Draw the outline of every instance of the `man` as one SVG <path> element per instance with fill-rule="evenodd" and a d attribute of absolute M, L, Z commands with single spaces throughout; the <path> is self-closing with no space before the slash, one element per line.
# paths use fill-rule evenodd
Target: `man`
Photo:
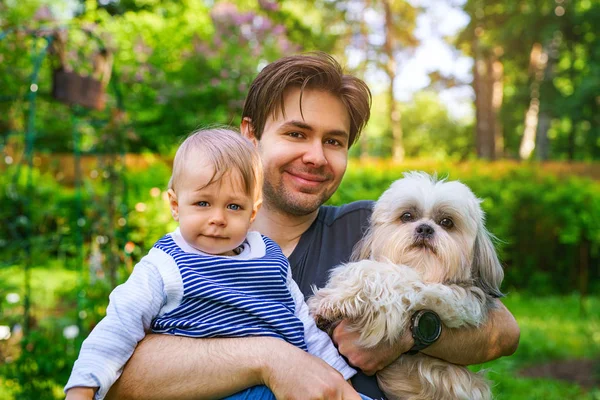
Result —
<path fill-rule="evenodd" d="M 324 286 L 329 268 L 349 259 L 353 246 L 359 239 L 369 217 L 372 203 L 358 202 L 339 208 L 321 206 L 336 190 L 346 169 L 349 148 L 369 119 L 370 93 L 363 81 L 343 74 L 337 62 L 328 55 L 319 53 L 283 58 L 267 66 L 253 82 L 245 103 L 241 132 L 258 146 L 265 170 L 264 203 L 252 227 L 275 240 L 289 258 L 294 278 L 307 296 L 311 285 Z M 341 399 L 355 396 L 353 390 L 338 373 L 321 360 L 278 339 L 263 337 L 220 339 L 194 339 L 161 335 L 149 335 L 139 346 L 119 379 L 109 394 L 109 398 L 179 399 L 220 398 L 254 385 L 266 384 L 279 399 Z M 512 315 L 499 301 L 499 308 L 493 311 L 486 325 L 477 329 L 444 330 L 440 338 L 422 352 L 460 365 L 479 363 L 514 353 L 518 342 L 519 329 Z M 412 348 L 414 342 L 410 332 L 392 346 L 383 344 L 374 349 L 364 350 L 353 345 L 358 334 L 346 330 L 346 322 L 341 322 L 334 331 L 333 338 L 341 354 L 368 375 L 372 375 Z M 352 381 L 358 391 L 376 398 L 381 397 L 374 380 L 361 375 Z"/>

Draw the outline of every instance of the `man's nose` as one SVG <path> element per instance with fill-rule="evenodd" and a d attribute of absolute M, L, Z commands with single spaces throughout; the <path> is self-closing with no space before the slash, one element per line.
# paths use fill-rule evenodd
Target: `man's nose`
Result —
<path fill-rule="evenodd" d="M 320 140 L 315 140 L 310 142 L 305 151 L 303 158 L 303 162 L 307 164 L 311 164 L 315 167 L 320 167 L 326 165 L 328 162 L 324 152 L 323 145 Z"/>

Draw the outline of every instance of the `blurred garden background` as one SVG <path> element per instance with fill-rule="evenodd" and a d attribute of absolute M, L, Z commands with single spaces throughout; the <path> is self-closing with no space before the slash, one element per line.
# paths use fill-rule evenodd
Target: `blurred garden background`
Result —
<path fill-rule="evenodd" d="M 330 52 L 352 73 L 365 78 L 374 92 L 372 118 L 360 141 L 351 150 L 350 169 L 330 204 L 377 198 L 403 171 L 417 169 L 464 181 L 483 199 L 489 228 L 500 240 L 497 247 L 505 268 L 505 302 L 521 326 L 521 343 L 515 355 L 473 368 L 485 368 L 497 399 L 600 399 L 600 37 L 600 0 L 124 0 L 1 0 L 0 15 L 0 399 L 59 399 L 83 339 L 104 315 L 110 290 L 125 280 L 135 264 L 162 235 L 174 227 L 164 196 L 177 143 L 193 129 L 216 123 L 237 125 L 248 85 L 264 65 L 284 55 L 315 50 Z"/>

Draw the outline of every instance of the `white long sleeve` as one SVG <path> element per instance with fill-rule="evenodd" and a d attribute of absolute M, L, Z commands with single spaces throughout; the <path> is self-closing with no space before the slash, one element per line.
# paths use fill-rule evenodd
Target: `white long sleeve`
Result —
<path fill-rule="evenodd" d="M 178 305 L 181 298 L 182 284 L 177 282 L 179 273 L 172 259 L 161 251 L 154 249 L 138 263 L 127 281 L 112 291 L 106 315 L 94 329 L 83 343 L 77 360 L 64 391 L 74 387 L 99 387 L 95 399 L 103 399 L 120 375 L 124 366 L 133 353 L 138 343 L 150 329 L 152 319 L 163 312 Z M 169 294 L 169 303 L 166 302 Z"/>
<path fill-rule="evenodd" d="M 350 367 L 336 349 L 328 334 L 318 328 L 312 317 L 309 313 L 309 309 L 304 299 L 304 296 L 296 283 L 291 277 L 291 271 L 288 271 L 288 276 L 287 283 L 295 303 L 295 315 L 302 321 L 304 328 L 305 342 L 308 348 L 309 353 L 322 359 L 342 374 L 346 381 L 357 373 L 354 369 Z"/>
<path fill-rule="evenodd" d="M 181 274 L 173 257 L 154 247 L 136 266 L 128 280 L 111 293 L 106 317 L 98 324 L 83 343 L 80 353 L 64 391 L 74 387 L 99 387 L 94 399 L 100 400 L 104 398 L 110 388 L 119 377 L 124 366 L 133 353 L 138 343 L 150 329 L 152 320 L 178 308 L 183 299 L 183 283 Z M 308 311 L 308 307 L 298 286 L 291 278 L 291 273 L 288 269 L 287 284 L 295 305 L 295 314 L 303 324 L 305 340 L 309 353 L 321 358 L 342 374 L 346 380 L 356 373 L 339 354 L 326 333 L 318 329 Z M 252 245 L 240 256 L 251 259 L 255 256 L 264 256 L 266 246 L 259 234 L 248 236 L 248 243 Z M 173 235 L 174 240 L 179 239 L 177 230 Z"/>

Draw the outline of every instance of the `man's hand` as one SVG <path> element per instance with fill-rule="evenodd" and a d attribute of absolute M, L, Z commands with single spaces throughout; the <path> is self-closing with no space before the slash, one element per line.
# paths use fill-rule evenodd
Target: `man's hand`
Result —
<path fill-rule="evenodd" d="M 349 324 L 347 320 L 342 320 L 334 330 L 332 336 L 332 340 L 337 345 L 339 353 L 347 358 L 350 364 L 360 369 L 367 375 L 373 375 L 378 371 L 386 367 L 407 351 L 414 345 L 414 341 L 408 329 L 401 338 L 393 344 L 381 343 L 375 347 L 366 349 L 358 346 L 356 343 L 360 336 L 360 332 L 354 332 L 348 329 Z"/>
<path fill-rule="evenodd" d="M 66 400 L 93 400 L 95 392 L 98 388 L 80 387 L 73 387 L 67 391 Z"/>
<path fill-rule="evenodd" d="M 443 328 L 439 340 L 422 351 L 424 354 L 460 365 L 466 365 L 479 364 L 493 360 L 503 356 L 508 356 L 514 353 L 518 345 L 520 333 L 518 325 L 512 315 L 500 301 L 496 300 L 497 307 L 489 311 L 487 322 L 478 327 Z M 347 358 L 350 364 L 360 368 L 366 375 L 372 375 L 390 364 L 414 345 L 412 335 L 408 329 L 396 344 L 390 345 L 383 343 L 371 349 L 364 349 L 357 346 L 356 342 L 360 335 L 358 333 L 349 331 L 347 321 L 343 321 L 333 330 L 332 338 L 338 347 L 338 351 Z"/>
<path fill-rule="evenodd" d="M 265 363 L 266 367 L 263 378 L 265 383 L 271 390 L 277 399 L 296 400 L 360 400 L 360 396 L 344 378 L 340 373 L 319 358 L 311 355 L 295 347 L 290 347 L 288 352 L 284 353 L 279 352 L 273 353 Z"/>

